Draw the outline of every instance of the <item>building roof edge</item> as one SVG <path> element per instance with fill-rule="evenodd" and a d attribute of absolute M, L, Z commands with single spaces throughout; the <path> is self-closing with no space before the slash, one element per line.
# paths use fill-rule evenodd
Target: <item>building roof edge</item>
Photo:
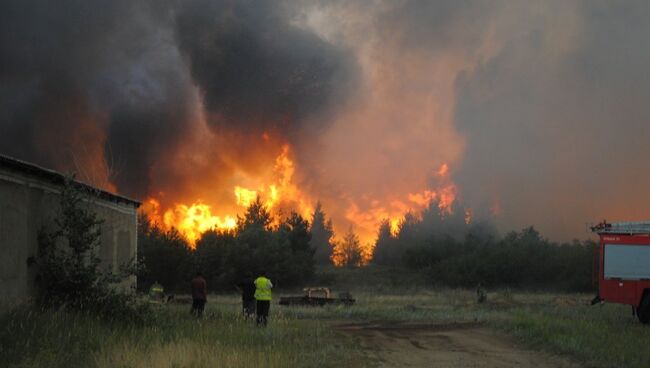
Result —
<path fill-rule="evenodd" d="M 46 180 L 57 185 L 63 185 L 68 176 L 57 171 L 45 168 L 25 161 L 1 154 L 0 155 L 0 168 L 5 168 L 20 172 Z M 74 179 L 74 184 L 83 190 L 85 190 L 102 199 L 115 202 L 128 204 L 137 208 L 142 204 L 139 201 L 95 187 Z"/>

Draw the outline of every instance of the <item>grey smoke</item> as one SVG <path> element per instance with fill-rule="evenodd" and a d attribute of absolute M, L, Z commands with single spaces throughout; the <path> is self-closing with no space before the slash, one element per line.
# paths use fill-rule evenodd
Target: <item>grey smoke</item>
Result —
<path fill-rule="evenodd" d="M 354 61 L 345 51 L 333 46 L 311 32 L 291 24 L 291 12 L 279 2 L 266 0 L 222 1 L 199 0 L 190 2 L 181 8 L 177 17 L 177 37 L 180 48 L 189 60 L 192 76 L 203 92 L 205 106 L 210 115 L 210 122 L 216 130 L 236 124 L 243 129 L 278 130 L 291 136 L 299 131 L 302 124 L 315 115 L 325 113 L 342 101 L 353 77 Z M 326 119 L 318 119 L 318 123 L 325 124 Z"/>
<path fill-rule="evenodd" d="M 650 35 L 650 4 L 642 1 L 619 3 L 586 1 L 577 3 L 576 9 L 563 9 L 574 13 L 578 24 L 570 19 L 557 18 L 562 6 L 547 6 L 541 11 L 548 14 L 543 20 L 524 17 L 500 52 L 471 73 L 464 74 L 458 79 L 456 121 L 459 131 L 467 140 L 465 157 L 457 177 L 466 197 L 475 204 L 498 198 L 502 209 L 499 220 L 503 228 L 533 224 L 552 238 L 567 239 L 586 236 L 585 222 L 603 220 L 641 220 L 650 218 L 648 188 L 650 181 L 648 166 L 650 131 L 649 120 L 650 74 L 646 71 L 650 61 L 650 50 L 643 46 Z M 554 32 L 564 32 L 575 38 L 569 46 L 556 43 Z"/>
<path fill-rule="evenodd" d="M 111 181 L 125 194 L 143 198 L 176 174 L 161 164 L 178 150 L 197 118 L 198 100 L 202 95 L 209 123 L 216 129 L 240 130 L 247 134 L 252 127 L 260 131 L 274 130 L 290 139 L 297 134 L 307 117 L 326 113 L 347 87 L 353 62 L 347 54 L 306 31 L 290 25 L 290 16 L 272 1 L 189 1 L 185 2 L 81 1 L 12 0 L 3 2 L 0 11 L 0 152 L 62 170 L 74 170 L 85 156 L 103 155 L 111 170 Z M 149 177 L 155 165 L 157 178 Z M 94 147 L 79 147 L 80 141 Z"/>
<path fill-rule="evenodd" d="M 329 205 L 327 200 L 337 203 L 367 194 L 367 203 L 411 182 L 420 165 L 428 172 L 448 160 L 463 201 L 479 213 L 499 202 L 499 220 L 502 230 L 534 225 L 551 238 L 583 237 L 583 222 L 602 219 L 641 219 L 650 217 L 648 156 L 650 104 L 650 48 L 650 2 L 552 1 L 543 2 L 483 1 L 275 1 L 193 0 L 189 1 L 7 0 L 0 5 L 0 152 L 62 170 L 94 162 L 83 157 L 102 157 L 112 169 L 110 180 L 122 192 L 139 198 L 187 179 L 195 171 L 189 163 L 182 173 L 165 162 L 179 153 L 194 126 L 200 106 L 213 133 L 270 131 L 292 142 L 297 149 L 303 178 L 335 217 L 345 220 L 345 209 Z M 416 77 L 430 75 L 424 66 L 441 59 L 446 69 L 453 61 L 451 118 L 405 109 L 429 107 L 418 98 L 430 92 L 432 101 L 444 98 L 444 88 L 427 85 Z M 356 58 L 369 50 L 376 67 L 372 74 L 386 89 L 370 90 Z M 313 10 L 328 18 L 314 31 L 302 17 Z M 216 147 L 201 167 L 220 167 L 221 147 Z M 411 144 L 403 132 L 412 127 L 418 140 Z M 457 136 L 463 140 L 451 149 L 445 145 Z M 372 114 L 376 106 L 385 107 L 384 114 Z M 430 121 L 409 121 L 425 115 Z M 377 100 L 362 98 L 376 92 Z M 366 102 L 351 106 L 346 100 Z"/>
<path fill-rule="evenodd" d="M 180 55 L 174 55 L 171 32 L 164 29 L 173 23 L 153 8 L 153 3 L 124 1 L 58 1 L 3 1 L 0 13 L 0 71 L 0 105 L 4 113 L 0 118 L 0 127 L 4 133 L 0 137 L 0 152 L 61 170 L 72 171 L 79 169 L 79 163 L 95 161 L 106 152 L 110 154 L 112 178 L 108 178 L 124 193 L 138 197 L 144 196 L 148 190 L 147 170 L 154 160 L 159 159 L 163 151 L 172 149 L 183 136 L 189 108 L 191 80 L 183 70 Z"/>
<path fill-rule="evenodd" d="M 392 7 L 382 17 L 383 38 L 398 38 L 402 48 L 421 51 L 434 59 L 438 55 L 451 52 L 461 53 L 471 66 L 456 75 L 454 118 L 455 127 L 465 141 L 463 157 L 454 169 L 454 177 L 460 187 L 463 200 L 475 209 L 499 205 L 500 212 L 496 219 L 504 230 L 534 225 L 551 238 L 566 240 L 586 236 L 585 222 L 603 220 L 650 220 L 650 196 L 646 194 L 650 181 L 648 166 L 650 134 L 650 72 L 650 50 L 645 45 L 650 35 L 650 3 L 642 1 L 615 3 L 604 1 L 492 2 L 470 1 L 451 1 L 435 2 L 411 0 Z"/>

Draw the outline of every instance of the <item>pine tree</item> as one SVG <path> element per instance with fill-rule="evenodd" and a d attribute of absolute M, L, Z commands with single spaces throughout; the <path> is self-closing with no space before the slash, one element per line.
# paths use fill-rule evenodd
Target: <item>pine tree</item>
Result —
<path fill-rule="evenodd" d="M 372 262 L 376 264 L 389 265 L 396 265 L 400 259 L 400 255 L 398 254 L 399 248 L 395 237 L 392 233 L 390 221 L 388 219 L 384 219 L 381 223 L 378 232 L 378 237 L 376 242 L 372 259 Z"/>
<path fill-rule="evenodd" d="M 313 251 L 309 244 L 311 237 L 308 221 L 304 219 L 297 213 L 292 211 L 291 215 L 280 224 L 280 228 L 285 230 L 291 250 L 291 267 L 288 268 L 289 273 L 288 278 L 295 280 L 306 280 L 312 277 L 314 272 L 314 268 Z"/>
<path fill-rule="evenodd" d="M 363 251 L 358 236 L 354 232 L 352 226 L 350 226 L 349 230 L 346 234 L 341 242 L 335 248 L 334 258 L 340 261 L 341 266 L 356 267 L 361 266 L 363 261 Z"/>
<path fill-rule="evenodd" d="M 326 220 L 326 215 L 323 210 L 320 201 L 317 202 L 315 210 L 312 217 L 311 236 L 310 246 L 314 251 L 314 260 L 316 264 L 330 264 L 333 251 L 333 247 L 332 240 L 334 233 L 331 220 Z"/>
<path fill-rule="evenodd" d="M 260 230 L 266 230 L 270 228 L 273 219 L 270 213 L 262 202 L 260 197 L 258 195 L 256 199 L 246 210 L 246 212 L 243 217 L 238 217 L 238 231 L 242 232 L 252 227 L 256 227 Z"/>

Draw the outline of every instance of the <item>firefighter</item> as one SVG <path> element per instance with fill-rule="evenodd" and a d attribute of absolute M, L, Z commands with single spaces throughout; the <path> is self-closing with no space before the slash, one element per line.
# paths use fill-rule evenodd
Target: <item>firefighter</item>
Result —
<path fill-rule="evenodd" d="M 164 289 L 162 285 L 156 281 L 150 288 L 149 291 L 149 296 L 150 300 L 154 301 L 161 302 L 164 300 Z"/>
<path fill-rule="evenodd" d="M 272 294 L 271 290 L 273 286 L 271 280 L 266 277 L 266 272 L 262 271 L 259 277 L 254 281 L 255 287 L 255 292 L 254 296 L 256 300 L 256 322 L 257 326 L 266 326 L 270 307 L 270 303 L 272 299 Z"/>
<path fill-rule="evenodd" d="M 193 302 L 191 311 L 194 316 L 200 317 L 202 316 L 207 298 L 207 285 L 206 281 L 201 272 L 197 272 L 195 277 L 191 280 L 191 287 Z"/>

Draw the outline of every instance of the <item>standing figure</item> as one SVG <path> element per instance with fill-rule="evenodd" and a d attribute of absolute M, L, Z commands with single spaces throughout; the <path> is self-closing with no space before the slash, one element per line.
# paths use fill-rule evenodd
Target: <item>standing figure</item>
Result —
<path fill-rule="evenodd" d="M 255 314 L 256 308 L 256 303 L 255 294 L 256 288 L 251 272 L 247 273 L 245 278 L 240 281 L 237 285 L 237 289 L 241 292 L 242 298 L 243 316 L 246 318 L 251 318 Z"/>
<path fill-rule="evenodd" d="M 163 302 L 164 300 L 164 289 L 162 285 L 157 281 L 150 287 L 149 292 L 149 296 L 150 300 L 158 302 Z"/>
<path fill-rule="evenodd" d="M 477 301 L 479 304 L 485 302 L 487 298 L 486 292 L 485 291 L 482 285 L 483 284 L 479 282 L 479 283 L 476 290 L 477 297 Z"/>
<path fill-rule="evenodd" d="M 254 281 L 255 287 L 255 292 L 254 296 L 256 300 L 256 320 L 257 326 L 266 326 L 270 307 L 270 303 L 272 299 L 272 294 L 271 290 L 273 285 L 269 279 L 265 277 L 266 273 L 263 271 L 259 277 Z"/>
<path fill-rule="evenodd" d="M 192 297 L 193 301 L 191 311 L 195 316 L 200 317 L 202 316 L 207 298 L 207 285 L 206 281 L 201 272 L 197 272 L 195 277 L 192 279 L 191 284 Z"/>

